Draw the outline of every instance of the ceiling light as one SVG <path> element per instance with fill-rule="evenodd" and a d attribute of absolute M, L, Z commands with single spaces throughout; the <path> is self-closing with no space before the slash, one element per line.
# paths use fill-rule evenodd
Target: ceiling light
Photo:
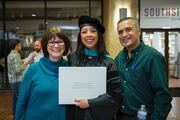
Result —
<path fill-rule="evenodd" d="M 17 26 L 16 29 L 17 30 L 20 28 Z"/>
<path fill-rule="evenodd" d="M 32 17 L 36 17 L 36 14 L 32 14 Z"/>

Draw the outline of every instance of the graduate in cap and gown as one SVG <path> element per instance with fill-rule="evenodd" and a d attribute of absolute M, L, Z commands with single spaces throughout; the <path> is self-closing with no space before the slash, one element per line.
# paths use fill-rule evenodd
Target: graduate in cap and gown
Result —
<path fill-rule="evenodd" d="M 120 105 L 122 96 L 122 92 L 120 82 L 120 78 L 117 67 L 115 63 L 106 50 L 105 43 L 103 35 L 105 31 L 105 29 L 102 24 L 98 19 L 88 16 L 86 16 L 82 15 L 79 19 L 79 20 L 78 24 L 80 29 L 78 37 L 77 48 L 75 52 L 70 55 L 70 57 L 69 61 L 71 66 L 89 66 L 89 67 L 93 66 L 105 67 L 107 68 L 107 72 L 106 85 L 107 85 L 106 92 L 93 99 L 78 99 L 78 98 L 75 100 L 76 104 L 68 107 L 68 120 L 113 120 L 117 112 Z"/>

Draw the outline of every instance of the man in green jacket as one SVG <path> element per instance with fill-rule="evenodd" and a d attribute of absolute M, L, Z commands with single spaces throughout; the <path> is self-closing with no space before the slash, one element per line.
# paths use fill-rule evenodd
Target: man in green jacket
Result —
<path fill-rule="evenodd" d="M 145 105 L 148 114 L 147 116 L 147 120 L 166 120 L 168 114 L 172 106 L 171 104 L 172 98 L 169 91 L 168 84 L 168 78 L 165 67 L 165 61 L 163 55 L 153 48 L 146 45 L 144 43 L 140 38 L 141 31 L 137 20 L 131 17 L 127 17 L 122 19 L 118 22 L 117 29 L 120 42 L 124 48 L 117 56 L 115 60 L 118 67 L 123 89 L 124 90 L 122 106 L 121 106 L 117 115 L 117 120 L 137 120 L 137 112 L 141 105 Z"/>

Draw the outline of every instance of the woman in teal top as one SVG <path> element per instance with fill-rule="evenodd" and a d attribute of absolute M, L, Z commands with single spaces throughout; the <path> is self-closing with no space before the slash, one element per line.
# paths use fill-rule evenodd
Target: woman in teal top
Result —
<path fill-rule="evenodd" d="M 59 66 L 66 66 L 68 65 L 67 61 L 62 58 L 62 56 L 67 54 L 70 46 L 70 42 L 69 40 L 62 32 L 49 30 L 44 35 L 42 41 L 42 48 L 44 55 L 44 57 L 40 59 L 40 61 L 31 65 L 26 72 L 24 76 L 22 84 L 20 90 L 19 97 L 17 103 L 16 111 L 15 116 L 15 120 L 66 120 L 65 106 L 61 105 L 58 104 L 58 70 Z"/>

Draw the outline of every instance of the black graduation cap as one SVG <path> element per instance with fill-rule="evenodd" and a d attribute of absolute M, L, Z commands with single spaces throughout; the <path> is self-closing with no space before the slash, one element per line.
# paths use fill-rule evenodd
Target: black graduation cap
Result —
<path fill-rule="evenodd" d="M 85 15 L 81 15 L 83 16 L 80 16 L 78 23 L 79 27 L 80 28 L 84 26 L 89 25 L 94 27 L 99 30 L 102 34 L 105 32 L 105 29 L 101 22 L 96 18 Z"/>

